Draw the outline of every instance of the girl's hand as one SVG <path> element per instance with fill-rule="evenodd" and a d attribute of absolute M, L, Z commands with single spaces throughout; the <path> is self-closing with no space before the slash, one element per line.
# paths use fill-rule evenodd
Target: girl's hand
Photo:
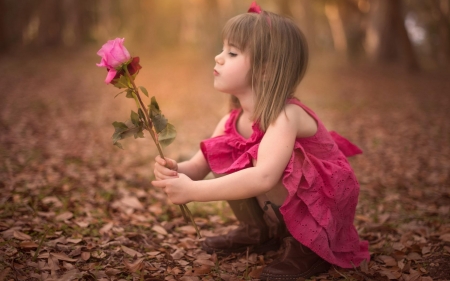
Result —
<path fill-rule="evenodd" d="M 190 188 L 192 186 L 193 182 L 189 177 L 179 172 L 178 177 L 174 177 L 170 178 L 164 180 L 152 181 L 152 185 L 156 187 L 163 188 L 169 199 L 173 204 L 185 204 L 191 201 L 190 196 L 192 192 Z"/>
<path fill-rule="evenodd" d="M 159 155 L 155 157 L 154 172 L 154 173 L 156 180 L 163 180 L 171 178 L 178 177 L 178 165 L 176 161 L 172 159 L 168 158 L 163 159 Z"/>

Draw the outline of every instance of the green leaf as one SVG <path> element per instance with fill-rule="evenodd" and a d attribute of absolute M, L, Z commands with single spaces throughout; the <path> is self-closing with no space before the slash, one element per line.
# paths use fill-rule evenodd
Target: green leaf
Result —
<path fill-rule="evenodd" d="M 127 89 L 126 91 L 127 93 L 126 98 L 134 98 L 133 94 L 133 90 L 131 89 Z"/>
<path fill-rule="evenodd" d="M 158 134 L 158 140 L 160 144 L 164 147 L 167 146 L 173 142 L 176 136 L 176 132 L 175 128 L 172 124 L 168 123 L 165 129 Z"/>
<path fill-rule="evenodd" d="M 134 124 L 129 124 L 130 126 L 122 122 L 114 122 L 113 125 L 115 129 L 115 132 L 114 132 L 112 137 L 113 141 L 113 145 L 115 145 L 123 149 L 121 145 L 118 141 L 129 137 L 134 136 L 134 138 L 143 137 L 143 130 L 142 121 L 141 123 L 140 121 L 138 126 L 131 126 Z"/>
<path fill-rule="evenodd" d="M 142 86 L 139 87 L 144 94 L 148 97 L 149 97 L 148 92 L 146 88 Z"/>
<path fill-rule="evenodd" d="M 127 91 L 128 90 L 123 90 L 125 91 L 122 91 L 115 95 L 117 96 L 113 97 L 115 98 L 121 94 Z"/>
<path fill-rule="evenodd" d="M 124 150 L 123 146 L 118 142 L 112 144 L 114 145 L 123 150 Z"/>
<path fill-rule="evenodd" d="M 130 117 L 131 121 L 135 126 L 139 126 L 140 124 L 140 120 L 139 116 L 136 112 L 132 111 L 131 110 L 131 115 Z"/>
<path fill-rule="evenodd" d="M 159 108 L 159 106 L 157 102 L 156 101 L 155 97 L 151 97 L 151 103 L 149 107 L 149 114 L 156 132 L 158 134 L 163 131 L 166 127 L 168 123 L 168 121 L 164 116 Z"/>
<path fill-rule="evenodd" d="M 144 114 L 141 108 L 138 108 L 138 113 L 140 118 L 144 120 L 146 119 Z"/>
<path fill-rule="evenodd" d="M 131 85 L 127 77 L 123 75 L 122 75 L 118 78 L 120 79 L 113 80 L 113 85 L 118 88 L 120 89 L 123 88 L 130 88 L 131 86 Z"/>

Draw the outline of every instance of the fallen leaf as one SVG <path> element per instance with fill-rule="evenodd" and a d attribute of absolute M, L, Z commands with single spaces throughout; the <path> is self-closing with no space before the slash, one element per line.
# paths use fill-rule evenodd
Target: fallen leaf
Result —
<path fill-rule="evenodd" d="M 91 254 L 91 256 L 95 258 L 102 259 L 107 256 L 106 255 L 102 250 L 95 250 L 97 251 L 93 251 Z"/>
<path fill-rule="evenodd" d="M 125 197 L 120 200 L 121 203 L 128 207 L 130 207 L 134 209 L 143 210 L 144 208 L 142 204 L 136 197 L 130 196 L 129 197 Z"/>
<path fill-rule="evenodd" d="M 19 246 L 20 248 L 29 249 L 37 248 L 38 246 L 39 245 L 32 241 L 23 241 L 19 243 Z"/>
<path fill-rule="evenodd" d="M 139 258 L 143 256 L 144 255 L 130 248 L 123 245 L 121 247 L 123 251 L 132 257 L 139 257 Z"/>
<path fill-rule="evenodd" d="M 173 253 L 171 255 L 174 260 L 176 260 L 181 259 L 184 255 L 187 252 L 182 249 L 178 249 Z"/>
<path fill-rule="evenodd" d="M 135 261 L 136 262 L 130 263 L 126 260 L 123 261 L 128 270 L 133 273 L 133 272 L 140 271 L 142 269 L 143 265 L 144 258 L 140 258 Z"/>
<path fill-rule="evenodd" d="M 415 252 L 410 252 L 406 257 L 406 259 L 411 260 L 418 261 L 416 260 L 421 260 L 422 258 L 420 254 Z"/>
<path fill-rule="evenodd" d="M 447 234 L 443 234 L 439 236 L 439 240 L 440 238 L 441 240 L 446 242 L 450 242 L 450 233 L 445 233 Z"/>
<path fill-rule="evenodd" d="M 215 265 L 213 261 L 210 260 L 198 259 L 194 261 L 194 265 L 204 265 L 213 266 Z"/>
<path fill-rule="evenodd" d="M 61 277 L 56 280 L 60 281 L 67 281 L 76 280 L 82 277 L 82 273 L 77 269 L 75 268 L 70 270 L 69 270 L 64 273 Z"/>
<path fill-rule="evenodd" d="M 81 258 L 85 261 L 89 260 L 90 256 L 90 252 L 82 252 L 81 254 Z"/>
<path fill-rule="evenodd" d="M 81 242 L 82 240 L 83 239 L 78 239 L 80 238 L 76 239 L 68 238 L 66 241 L 69 243 L 77 244 Z"/>
<path fill-rule="evenodd" d="M 101 228 L 100 228 L 99 232 L 100 234 L 104 234 L 110 231 L 114 225 L 114 223 L 112 222 L 110 222 L 106 224 Z"/>
<path fill-rule="evenodd" d="M 57 216 L 55 218 L 56 221 L 63 221 L 71 219 L 73 217 L 73 213 L 68 211 L 66 212 L 64 212 Z"/>
<path fill-rule="evenodd" d="M 51 253 L 50 255 L 58 259 L 59 260 L 72 262 L 76 262 L 77 260 L 78 259 L 73 259 L 67 256 L 66 254 L 62 253 Z"/>
<path fill-rule="evenodd" d="M 118 274 L 122 272 L 121 271 L 117 269 L 113 268 L 110 268 L 105 270 L 106 275 L 111 276 L 109 277 L 114 276 Z"/>
<path fill-rule="evenodd" d="M 59 208 L 63 206 L 61 202 L 57 197 L 53 196 L 48 196 L 50 197 L 46 197 L 41 200 L 43 204 L 47 205 L 51 203 L 54 207 Z"/>
<path fill-rule="evenodd" d="M 256 268 L 252 269 L 252 271 L 248 274 L 248 278 L 249 277 L 253 279 L 259 279 L 261 272 L 262 274 L 263 268 L 264 267 L 258 267 L 260 268 Z"/>
<path fill-rule="evenodd" d="M 385 264 L 387 265 L 385 266 L 396 266 L 397 264 L 397 262 L 393 257 L 384 255 L 381 255 L 376 258 L 381 261 Z"/>
<path fill-rule="evenodd" d="M 152 230 L 158 233 L 163 235 L 167 235 L 168 234 L 166 230 L 161 226 L 157 225 L 156 225 L 152 227 Z"/>
<path fill-rule="evenodd" d="M 13 233 L 13 237 L 19 240 L 30 240 L 32 239 L 31 236 L 28 235 L 20 231 L 16 230 Z"/>

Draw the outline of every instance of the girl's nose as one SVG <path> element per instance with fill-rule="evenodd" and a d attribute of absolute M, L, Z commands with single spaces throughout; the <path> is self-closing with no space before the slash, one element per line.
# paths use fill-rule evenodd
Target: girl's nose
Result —
<path fill-rule="evenodd" d="M 224 61 L 222 56 L 220 55 L 222 54 L 217 54 L 219 55 L 215 56 L 215 62 L 218 64 L 222 65 Z"/>

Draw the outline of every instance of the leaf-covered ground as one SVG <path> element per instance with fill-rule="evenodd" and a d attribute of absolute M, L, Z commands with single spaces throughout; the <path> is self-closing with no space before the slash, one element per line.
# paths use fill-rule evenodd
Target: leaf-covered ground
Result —
<path fill-rule="evenodd" d="M 125 151 L 112 146 L 113 121 L 125 121 L 134 105 L 132 101 L 121 97 L 113 98 L 117 90 L 102 83 L 106 72 L 96 67 L 95 49 L 72 54 L 61 52 L 10 55 L 0 58 L 0 280 L 230 280 L 257 279 L 263 266 L 276 257 L 277 252 L 265 255 L 247 254 L 225 257 L 210 256 L 201 250 L 193 228 L 182 219 L 178 207 L 169 203 L 164 194 L 150 185 L 153 161 L 156 152 L 149 138 L 123 141 Z M 297 95 L 320 115 L 328 128 L 338 131 L 364 149 L 364 154 L 350 159 L 362 186 L 355 223 L 362 239 L 370 241 L 371 261 L 351 270 L 334 267 L 314 280 L 450 280 L 450 72 L 433 70 L 414 74 L 392 67 L 342 66 L 331 58 L 313 59 Z M 177 128 L 178 136 L 175 142 L 165 150 L 167 156 L 180 160 L 190 157 L 197 150 L 199 141 L 209 136 L 219 118 L 227 112 L 227 98 L 212 89 L 212 59 L 190 55 L 173 55 L 156 58 L 141 57 L 143 68 L 137 81 L 156 96 L 164 113 Z M 204 237 L 224 233 L 236 226 L 236 221 L 227 205 L 221 202 L 189 204 Z"/>

